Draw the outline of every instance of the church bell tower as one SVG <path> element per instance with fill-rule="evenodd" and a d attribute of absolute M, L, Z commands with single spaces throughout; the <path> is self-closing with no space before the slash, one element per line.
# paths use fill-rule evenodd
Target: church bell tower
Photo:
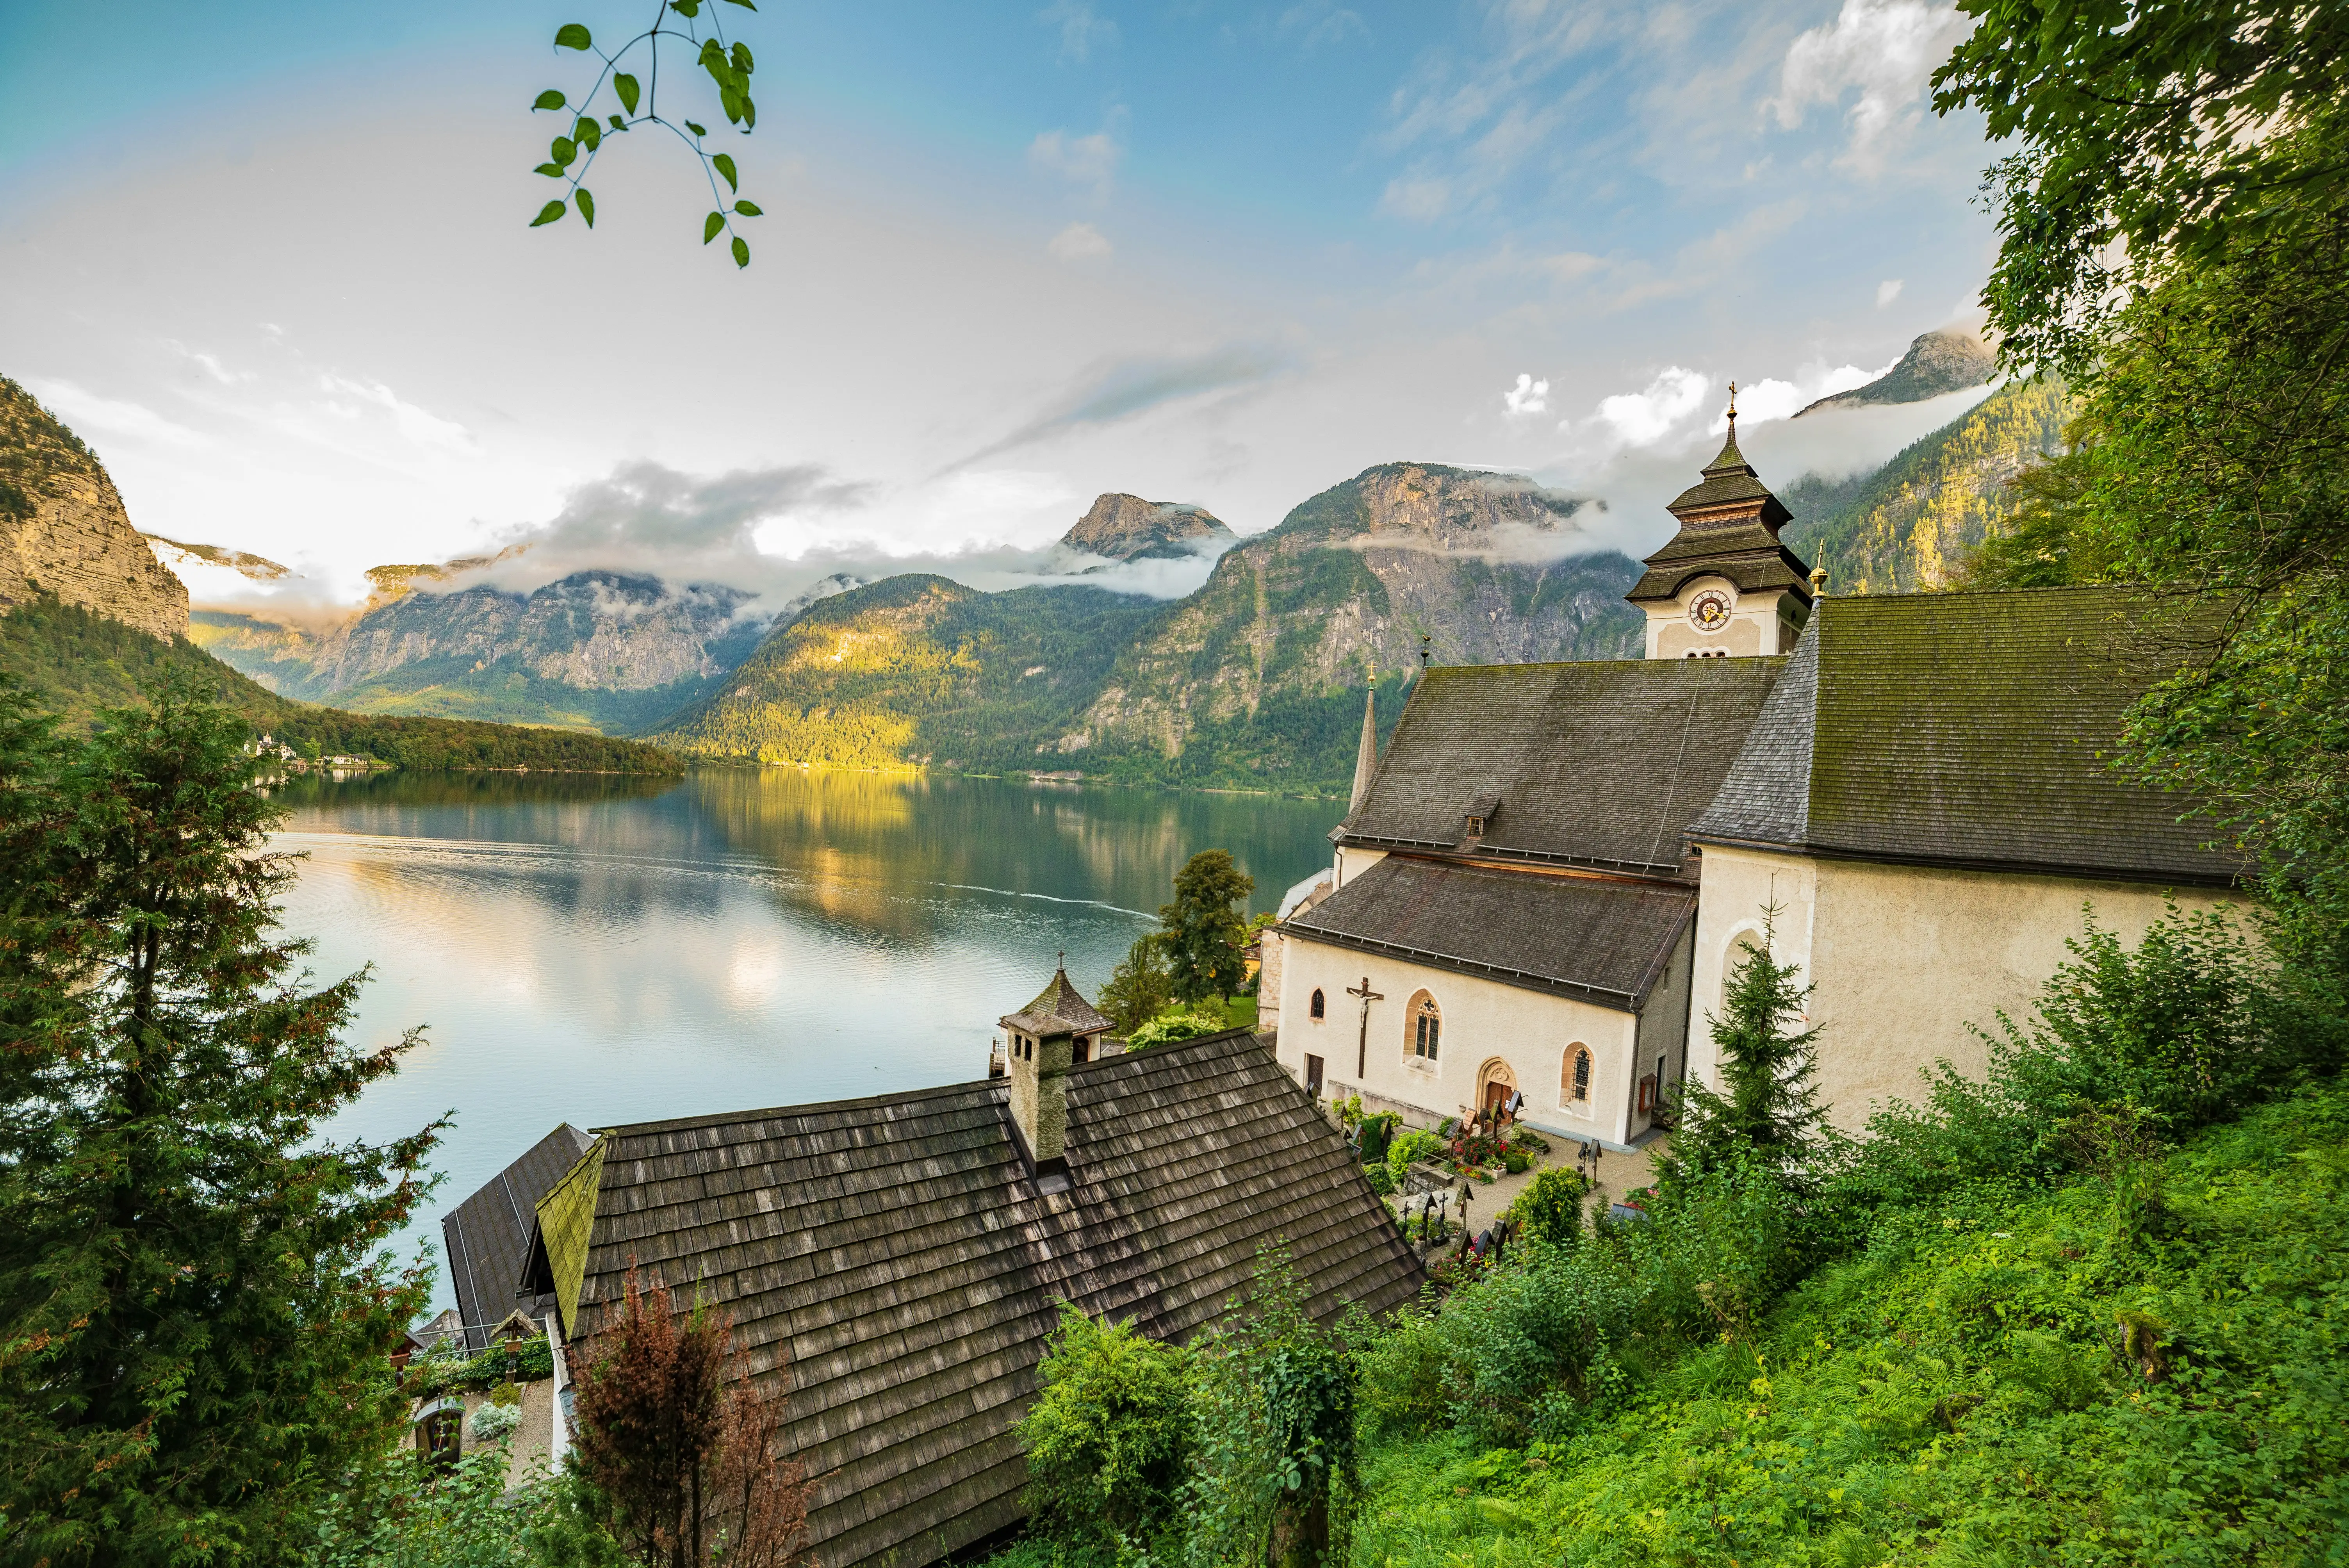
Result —
<path fill-rule="evenodd" d="M 1665 658 L 1776 655 L 1791 652 L 1814 603 L 1811 571 L 1779 538 L 1779 530 L 1793 516 L 1760 480 L 1737 446 L 1733 383 L 1727 439 L 1718 458 L 1702 470 L 1702 482 L 1682 493 L 1668 508 L 1681 526 L 1673 540 L 1645 561 L 1648 570 L 1625 597 L 1648 614 L 1646 657 Z"/>

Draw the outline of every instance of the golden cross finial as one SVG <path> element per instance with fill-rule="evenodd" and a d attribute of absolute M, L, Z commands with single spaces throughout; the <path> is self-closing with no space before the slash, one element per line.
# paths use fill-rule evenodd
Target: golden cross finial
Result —
<path fill-rule="evenodd" d="M 1728 417 L 1733 422 L 1735 417 L 1735 397 L 1738 389 L 1734 382 L 1731 381 L 1728 385 L 1730 398 L 1728 409 Z"/>

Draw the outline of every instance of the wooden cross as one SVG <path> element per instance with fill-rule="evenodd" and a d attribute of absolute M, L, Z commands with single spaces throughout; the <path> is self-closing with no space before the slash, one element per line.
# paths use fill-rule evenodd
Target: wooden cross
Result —
<path fill-rule="evenodd" d="M 1369 1006 L 1373 1001 L 1384 999 L 1382 994 L 1372 992 L 1369 979 L 1365 975 L 1360 987 L 1346 987 L 1346 993 L 1361 998 L 1360 1034 L 1358 1043 L 1358 1065 L 1357 1078 L 1359 1083 L 1366 1077 L 1367 1064 L 1367 1021 Z"/>

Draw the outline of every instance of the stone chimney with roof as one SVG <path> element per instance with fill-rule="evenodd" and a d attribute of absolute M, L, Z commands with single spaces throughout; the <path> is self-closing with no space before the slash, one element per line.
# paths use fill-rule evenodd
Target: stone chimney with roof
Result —
<path fill-rule="evenodd" d="M 1071 1067 L 1095 1058 L 1111 1025 L 1068 980 L 1063 964 L 1042 992 L 1025 1007 L 999 1020 L 1005 1032 L 1009 1109 L 1023 1159 L 1041 1190 L 1064 1191 L 1069 1184 L 1064 1149 L 1067 1120 L 1064 1078 Z"/>
<path fill-rule="evenodd" d="M 1814 603 L 1809 567 L 1778 539 L 1791 514 L 1760 480 L 1737 446 L 1733 384 L 1727 439 L 1719 456 L 1702 471 L 1702 482 L 1681 494 L 1668 508 L 1681 526 L 1673 540 L 1646 561 L 1648 570 L 1625 597 L 1648 614 L 1647 658 L 1780 655 L 1792 650 Z"/>

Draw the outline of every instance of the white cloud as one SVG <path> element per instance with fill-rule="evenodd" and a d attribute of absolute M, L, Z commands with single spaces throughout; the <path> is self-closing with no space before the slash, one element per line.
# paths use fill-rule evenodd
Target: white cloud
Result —
<path fill-rule="evenodd" d="M 1079 0 L 1057 0 L 1035 15 L 1038 22 L 1059 28 L 1061 36 L 1060 58 L 1064 62 L 1085 63 L 1095 46 L 1112 47 L 1118 40 L 1120 31 L 1114 22 L 1097 15 L 1090 5 Z"/>
<path fill-rule="evenodd" d="M 209 444 L 203 436 L 135 402 L 106 397 L 66 381 L 27 380 L 26 387 L 71 427 L 93 428 L 129 439 L 187 449 L 202 448 Z"/>
<path fill-rule="evenodd" d="M 1053 236 L 1047 245 L 1047 252 L 1057 260 L 1075 263 L 1102 259 L 1112 253 L 1113 245 L 1093 224 L 1080 222 L 1071 223 Z"/>
<path fill-rule="evenodd" d="M 357 398 L 388 411 L 399 434 L 415 444 L 462 455 L 474 455 L 479 448 L 471 433 L 462 425 L 439 417 L 403 399 L 379 381 L 364 382 L 329 374 L 320 377 L 323 391 Z M 336 412 L 356 417 L 357 410 L 329 405 Z"/>
<path fill-rule="evenodd" d="M 1707 375 L 1672 365 L 1659 374 L 1642 392 L 1614 395 L 1599 401 L 1596 417 L 1610 428 L 1619 440 L 1632 446 L 1647 446 L 1661 440 L 1703 404 L 1713 383 Z"/>
<path fill-rule="evenodd" d="M 1832 367 L 1814 364 L 1801 368 L 1792 381 L 1774 377 L 1738 386 L 1737 396 L 1739 416 L 1749 425 L 1790 418 L 1818 399 L 1859 387 L 1875 379 L 1890 367 L 1871 371 L 1848 363 Z M 1726 429 L 1725 408 L 1711 421 L 1707 428 L 1715 434 Z"/>
<path fill-rule="evenodd" d="M 1037 135 L 1029 149 L 1028 159 L 1032 168 L 1065 180 L 1090 191 L 1095 200 L 1105 200 L 1111 192 L 1123 150 L 1114 135 L 1123 112 L 1114 110 L 1102 131 L 1078 138 L 1058 129 Z"/>
<path fill-rule="evenodd" d="M 1330 4 L 1330 0 L 1306 0 L 1285 10 L 1275 29 L 1281 38 L 1297 37 L 1303 51 L 1309 53 L 1321 46 L 1337 45 L 1354 36 L 1368 36 L 1368 27 L 1358 12 Z"/>
<path fill-rule="evenodd" d="M 1503 397 L 1506 412 L 1513 417 L 1545 413 L 1547 409 L 1547 399 L 1550 385 L 1547 378 L 1537 380 L 1529 374 L 1520 373 L 1513 388 L 1505 391 Z"/>
<path fill-rule="evenodd" d="M 1876 294 L 1876 307 L 1880 310 L 1886 307 L 1899 296 L 1903 287 L 1903 280 L 1892 279 L 1879 283 Z"/>
<path fill-rule="evenodd" d="M 1400 178 L 1388 182 L 1378 207 L 1381 213 L 1420 222 L 1431 222 L 1444 214 L 1450 205 L 1450 188 L 1444 180 L 1423 178 Z"/>
<path fill-rule="evenodd" d="M 250 375 L 232 372 L 213 355 L 193 349 L 177 340 L 167 340 L 168 346 L 196 366 L 220 386 L 232 386 L 252 378 Z"/>
<path fill-rule="evenodd" d="M 1965 31 L 1966 25 L 1954 6 L 1930 5 L 1925 0 L 1845 0 L 1834 23 L 1803 32 L 1792 42 L 1783 63 L 1779 94 L 1764 105 L 1785 130 L 1798 128 L 1810 106 L 1836 106 L 1854 88 L 1859 94 L 1846 116 L 1850 136 L 1841 163 L 1864 174 L 1879 173 L 1921 117 L 1920 98 L 1931 71 Z"/>

